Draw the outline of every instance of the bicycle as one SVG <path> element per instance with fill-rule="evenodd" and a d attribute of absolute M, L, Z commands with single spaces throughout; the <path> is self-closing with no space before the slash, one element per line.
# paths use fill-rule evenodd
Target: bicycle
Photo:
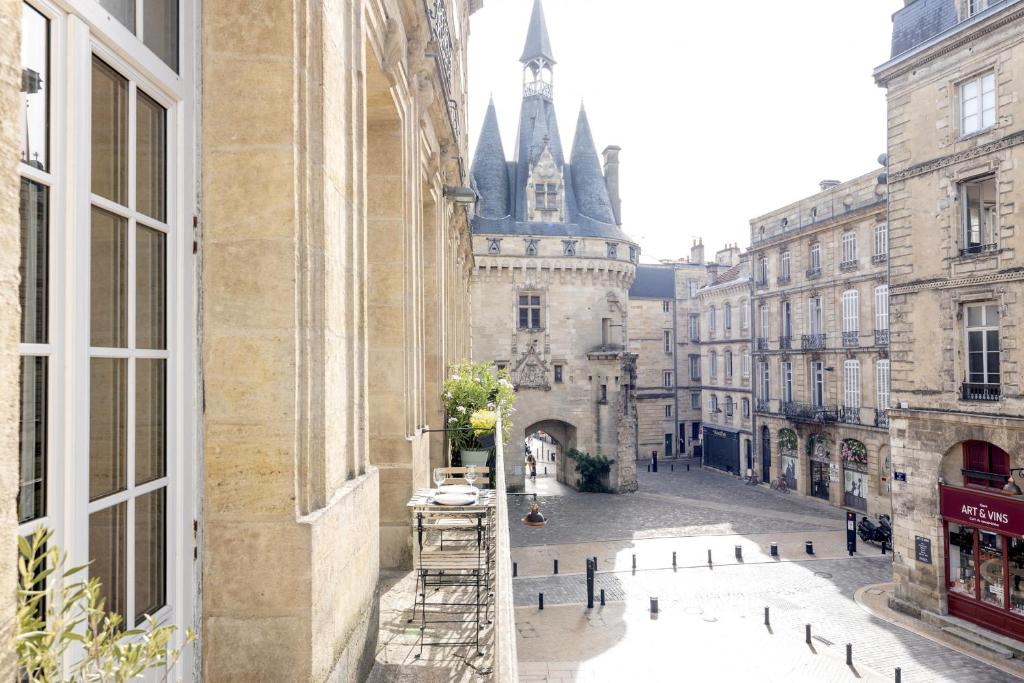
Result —
<path fill-rule="evenodd" d="M 745 478 L 746 485 L 757 485 L 760 483 L 758 478 L 754 473 Z"/>
<path fill-rule="evenodd" d="M 779 492 L 788 493 L 788 487 L 786 482 L 783 478 L 779 478 L 779 479 L 772 481 L 770 485 L 771 489 L 781 491 Z"/>

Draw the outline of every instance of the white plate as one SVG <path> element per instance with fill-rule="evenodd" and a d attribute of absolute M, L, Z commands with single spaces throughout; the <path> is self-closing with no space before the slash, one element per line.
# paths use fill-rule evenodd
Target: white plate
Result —
<path fill-rule="evenodd" d="M 445 485 L 436 490 L 438 493 L 453 494 L 469 494 L 474 496 L 478 494 L 478 488 L 467 485 Z"/>
<path fill-rule="evenodd" d="M 477 500 L 476 495 L 465 493 L 439 493 L 434 496 L 433 502 L 436 504 L 451 506 L 462 506 L 474 504 Z"/>

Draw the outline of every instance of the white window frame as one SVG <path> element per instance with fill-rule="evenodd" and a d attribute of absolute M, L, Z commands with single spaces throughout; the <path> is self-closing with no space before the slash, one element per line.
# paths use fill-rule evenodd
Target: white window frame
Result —
<path fill-rule="evenodd" d="M 708 310 L 708 315 L 709 337 L 714 339 L 716 331 L 716 310 L 715 306 L 710 306 Z"/>
<path fill-rule="evenodd" d="M 782 400 L 786 402 L 793 402 L 793 373 L 791 361 L 785 361 L 781 363 L 780 370 L 782 385 Z"/>
<path fill-rule="evenodd" d="M 667 313 L 671 311 L 670 301 L 666 300 L 662 300 L 662 312 Z"/>
<path fill-rule="evenodd" d="M 700 379 L 700 355 L 689 355 L 690 373 L 690 380 L 696 381 Z"/>
<path fill-rule="evenodd" d="M 770 385 L 769 366 L 766 361 L 759 361 L 760 377 L 758 389 L 759 389 L 759 398 L 764 401 L 770 400 Z"/>
<path fill-rule="evenodd" d="M 995 173 L 986 175 L 962 181 L 957 186 L 961 210 L 960 214 L 961 226 L 962 253 L 982 253 L 998 242 L 998 215 L 999 211 L 998 196 L 998 185 Z M 971 207 L 968 195 L 971 187 L 977 186 L 991 182 L 993 194 L 988 210 L 982 210 L 978 216 L 977 233 L 977 240 L 973 239 L 975 231 L 971 228 L 976 225 L 971 219 Z"/>
<path fill-rule="evenodd" d="M 664 370 L 663 373 L 663 386 L 668 388 L 673 386 L 673 380 L 672 376 L 673 374 L 671 370 Z"/>
<path fill-rule="evenodd" d="M 821 361 L 813 361 L 811 365 L 811 374 L 812 378 L 811 389 L 811 403 L 816 407 L 820 407 L 824 406 L 826 397 L 824 370 L 824 363 Z"/>
<path fill-rule="evenodd" d="M 858 290 L 852 289 L 843 292 L 842 296 L 843 318 L 843 325 L 842 329 L 844 333 L 859 333 L 859 294 Z"/>
<path fill-rule="evenodd" d="M 750 377 L 751 365 L 751 358 L 749 349 L 744 349 L 741 358 L 741 370 L 742 376 L 745 380 Z"/>
<path fill-rule="evenodd" d="M 823 334 L 823 318 L 822 301 L 820 296 L 808 298 L 808 334 L 813 335 L 818 335 Z"/>
<path fill-rule="evenodd" d="M 699 392 L 691 392 L 690 399 L 691 397 L 691 409 L 698 410 L 700 409 L 701 405 L 700 399 L 701 395 Z"/>
<path fill-rule="evenodd" d="M 689 298 L 696 298 L 699 288 L 699 282 L 695 280 L 689 280 L 688 283 Z"/>
<path fill-rule="evenodd" d="M 759 259 L 759 267 L 758 274 L 759 276 L 758 283 L 767 283 L 769 274 L 768 260 L 767 256 L 761 256 Z"/>
<path fill-rule="evenodd" d="M 733 376 L 733 354 L 731 350 L 725 350 L 724 353 L 724 365 L 725 377 L 730 380 Z"/>
<path fill-rule="evenodd" d="M 724 330 L 727 332 L 731 331 L 732 325 L 732 307 L 731 303 L 727 302 L 723 306 Z"/>
<path fill-rule="evenodd" d="M 875 331 L 883 331 L 889 329 L 889 306 L 888 285 L 885 284 L 876 286 L 874 291 L 875 313 Z"/>
<path fill-rule="evenodd" d="M 964 343 L 964 370 L 965 382 L 972 384 L 987 384 L 995 386 L 1001 385 L 1002 368 L 1000 364 L 996 382 L 989 381 L 992 373 L 989 368 L 988 355 L 994 352 L 989 350 L 988 333 L 993 331 L 997 333 L 998 352 L 1001 360 L 1003 341 L 1000 328 L 998 306 L 995 302 L 989 301 L 983 303 L 973 304 L 965 306 L 963 314 Z M 982 376 L 984 381 L 978 382 L 971 378 L 970 363 L 971 350 L 970 339 L 970 332 L 982 332 L 982 346 L 980 352 L 982 356 Z M 977 326 L 970 326 L 969 317 L 971 309 L 981 309 L 986 322 Z M 995 320 L 994 324 L 988 320 L 988 310 L 995 310 Z"/>
<path fill-rule="evenodd" d="M 770 309 L 768 304 L 762 303 L 759 310 L 760 314 L 760 328 L 757 337 L 768 340 L 770 331 L 770 322 L 769 318 L 770 314 Z"/>
<path fill-rule="evenodd" d="M 747 300 L 741 300 L 739 304 L 740 318 L 740 327 L 741 331 L 747 331 L 749 326 L 749 304 Z"/>
<path fill-rule="evenodd" d="M 889 250 L 888 239 L 888 224 L 883 222 L 876 225 L 874 229 L 874 256 L 880 256 L 887 255 Z"/>
<path fill-rule="evenodd" d="M 876 407 L 881 410 L 888 410 L 890 399 L 890 363 L 889 359 L 879 359 L 876 363 Z"/>
<path fill-rule="evenodd" d="M 851 230 L 842 234 L 841 242 L 842 246 L 842 263 L 847 264 L 856 262 L 858 258 L 857 234 Z"/>
<path fill-rule="evenodd" d="M 959 83 L 957 90 L 959 102 L 959 128 L 961 137 L 984 131 L 994 126 L 997 121 L 997 111 L 996 80 L 994 71 L 987 71 Z M 990 101 L 987 105 L 986 100 Z"/>
<path fill-rule="evenodd" d="M 781 336 L 792 338 L 792 333 L 793 329 L 792 324 L 792 306 L 789 300 L 780 301 L 781 327 Z"/>
<path fill-rule="evenodd" d="M 787 279 L 791 277 L 791 256 L 789 250 L 786 250 L 780 253 L 780 277 Z"/>
<path fill-rule="evenodd" d="M 47 171 L 18 163 L 19 176 L 48 187 L 48 344 L 20 344 L 21 355 L 48 357 L 46 495 L 45 515 L 18 526 L 18 535 L 29 535 L 42 525 L 54 530 L 53 542 L 67 553 L 69 567 L 89 562 L 89 514 L 165 487 L 164 606 L 151 615 L 161 624 L 173 624 L 181 631 L 193 624 L 197 588 L 190 523 L 195 516 L 194 470 L 198 417 L 192 397 L 195 392 L 195 284 L 191 254 L 192 230 L 186 218 L 197 211 L 190 191 L 195 185 L 195 167 L 194 72 L 194 3 L 179 4 L 179 75 L 114 18 L 95 1 L 71 0 L 58 4 L 44 0 L 27 1 L 49 21 L 49 146 Z M 134 486 L 130 476 L 124 490 L 89 501 L 90 362 L 92 358 L 129 358 L 125 397 L 130 422 L 134 413 L 135 389 L 134 359 L 165 359 L 165 476 Z M 135 172 L 136 93 L 139 89 L 165 110 L 165 220 L 159 221 L 92 193 L 90 173 L 92 73 L 93 54 L 128 81 L 128 206 L 134 206 Z M 128 220 L 128 346 L 124 348 L 91 347 L 90 257 L 91 211 L 94 206 Z M 165 234 L 165 349 L 155 350 L 134 348 L 136 225 Z M 125 618 L 130 629 L 135 615 L 135 506 L 128 503 L 125 518 Z M 182 679 L 193 669 L 194 651 L 190 646 L 167 676 Z M 134 456 L 134 434 L 129 421 L 127 468 L 131 469 Z"/>
<path fill-rule="evenodd" d="M 709 376 L 713 378 L 717 378 L 717 352 L 713 350 L 709 352 Z"/>
<path fill-rule="evenodd" d="M 811 244 L 810 249 L 810 269 L 813 271 L 821 271 L 821 252 L 820 243 L 816 242 Z"/>
<path fill-rule="evenodd" d="M 672 354 L 672 330 L 663 330 L 663 348 L 665 354 Z"/>
<path fill-rule="evenodd" d="M 689 335 L 690 341 L 699 341 L 700 336 L 699 333 L 699 314 L 690 314 L 689 319 Z"/>
<path fill-rule="evenodd" d="M 672 412 L 672 406 L 671 404 L 667 404 L 665 405 L 664 406 L 664 417 L 667 418 L 671 418 L 673 417 Z"/>
<path fill-rule="evenodd" d="M 725 403 L 725 415 L 728 417 L 732 417 L 734 414 L 734 399 L 730 396 L 726 396 Z"/>
<path fill-rule="evenodd" d="M 844 363 L 844 407 L 857 409 L 861 408 L 860 362 L 858 359 L 846 359 Z"/>

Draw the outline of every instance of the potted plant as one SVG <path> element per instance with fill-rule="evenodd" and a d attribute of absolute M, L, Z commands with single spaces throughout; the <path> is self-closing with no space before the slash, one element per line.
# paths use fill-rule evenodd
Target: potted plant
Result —
<path fill-rule="evenodd" d="M 442 398 L 447 418 L 446 427 L 454 465 L 456 453 L 462 466 L 483 466 L 487 464 L 494 442 L 498 411 L 502 416 L 504 431 L 502 438 L 507 439 L 510 432 L 511 416 L 514 393 L 507 371 L 498 369 L 491 363 L 478 363 L 464 362 L 453 366 L 444 384 Z"/>

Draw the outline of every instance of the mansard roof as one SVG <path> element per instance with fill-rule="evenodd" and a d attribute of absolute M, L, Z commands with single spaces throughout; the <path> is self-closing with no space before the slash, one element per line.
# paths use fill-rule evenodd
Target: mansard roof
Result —
<path fill-rule="evenodd" d="M 555 64 L 550 40 L 545 21 L 541 0 L 535 0 L 533 8 L 526 40 L 520 62 L 526 63 L 541 57 L 550 64 Z"/>

